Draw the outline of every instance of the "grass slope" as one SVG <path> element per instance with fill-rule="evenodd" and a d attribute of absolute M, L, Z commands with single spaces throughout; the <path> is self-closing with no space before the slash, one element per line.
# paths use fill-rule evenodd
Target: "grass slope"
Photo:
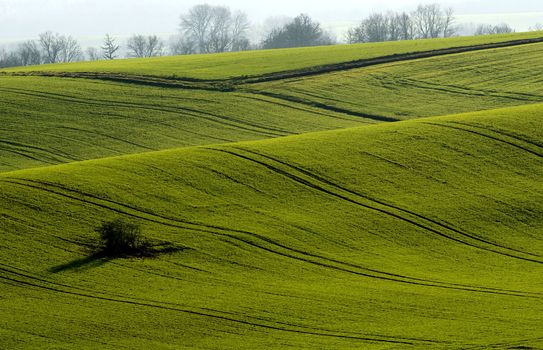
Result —
<path fill-rule="evenodd" d="M 34 77 L 0 77 L 0 113 L 2 120 L 0 127 L 0 172 L 60 163 L 171 148 L 269 138 L 322 130 L 327 130 L 355 126 L 375 121 L 246 93 L 224 93 L 208 91 L 168 89 L 86 80 Z"/>
<path fill-rule="evenodd" d="M 543 143 L 543 105 L 536 105 L 478 113 L 368 126 L 261 141 L 171 150 L 69 164 L 0 174 L 0 214 L 5 230 L 0 245 L 0 338 L 4 348 L 169 348 L 244 349 L 264 348 L 481 349 L 542 348 L 541 330 L 543 241 L 541 237 L 543 221 Z M 122 216 L 138 222 L 151 238 L 170 241 L 186 247 L 185 251 L 146 260 L 108 260 L 89 257 L 88 244 L 92 245 L 93 229 L 104 219 Z"/>
<path fill-rule="evenodd" d="M 48 65 L 29 67 L 19 67 L 1 70 L 5 72 L 99 72 L 120 73 L 134 75 L 147 75 L 169 77 L 180 77 L 202 79 L 223 79 L 235 77 L 258 75 L 290 70 L 300 69 L 309 67 L 411 52 L 434 50 L 438 49 L 526 39 L 538 38 L 542 36 L 542 32 L 531 32 L 500 35 L 437 39 L 349 45 L 256 51 L 207 55 L 174 56 L 144 59 L 135 59 Z"/>
<path fill-rule="evenodd" d="M 0 110 L 4 122 L 0 129 L 0 171 L 10 171 L 32 167 L 171 148 L 271 138 L 316 131 L 345 128 L 375 122 L 471 111 L 539 102 L 543 101 L 542 88 L 538 73 L 543 74 L 543 63 L 540 53 L 543 44 L 530 45 L 439 57 L 326 74 L 314 77 L 282 80 L 278 82 L 242 86 L 231 92 L 162 88 L 93 80 L 44 77 L 0 77 Z M 396 49 L 394 43 L 387 50 Z"/>
<path fill-rule="evenodd" d="M 342 110 L 363 113 L 368 113 L 402 119 L 435 116 L 543 102 L 543 83 L 539 77 L 543 74 L 543 44 L 533 44 L 519 47 L 503 48 L 410 61 L 352 70 L 311 77 L 248 85 L 249 88 L 287 99 L 298 100 L 307 104 L 322 104 Z"/>

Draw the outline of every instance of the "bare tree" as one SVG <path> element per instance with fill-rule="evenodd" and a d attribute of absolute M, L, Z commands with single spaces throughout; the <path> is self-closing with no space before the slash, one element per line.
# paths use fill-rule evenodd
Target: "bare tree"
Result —
<path fill-rule="evenodd" d="M 410 15 L 404 12 L 402 13 L 397 15 L 397 18 L 398 24 L 400 28 L 400 40 L 411 40 L 415 38 L 415 30 L 413 22 Z"/>
<path fill-rule="evenodd" d="M 390 12 L 386 14 L 380 14 L 376 13 L 363 20 L 358 26 L 350 29 L 347 34 L 347 40 L 349 43 L 370 42 L 378 42 L 400 40 L 408 40 L 414 38 L 414 31 L 412 22 L 410 16 L 405 13 L 396 13 Z"/>
<path fill-rule="evenodd" d="M 232 16 L 229 9 L 225 7 L 214 7 L 212 13 L 212 21 L 210 22 L 208 42 L 208 52 L 225 52 L 228 48 L 231 41 L 230 31 L 231 21 Z"/>
<path fill-rule="evenodd" d="M 63 44 L 62 39 L 59 34 L 54 34 L 51 32 L 46 32 L 39 35 L 39 42 L 41 46 L 43 53 L 43 59 L 44 63 L 56 63 L 60 62 L 60 57 L 62 49 Z"/>
<path fill-rule="evenodd" d="M 70 36 L 60 36 L 60 43 L 61 47 L 60 56 L 60 61 L 66 63 L 70 62 L 74 62 L 82 59 L 83 54 L 80 46 L 74 38 Z"/>
<path fill-rule="evenodd" d="M 543 23 L 536 23 L 536 24 L 528 29 L 531 31 L 543 31 Z"/>
<path fill-rule="evenodd" d="M 346 35 L 346 39 L 347 43 L 351 44 L 360 43 L 366 42 L 366 35 L 365 28 L 363 24 L 351 28 L 347 31 Z"/>
<path fill-rule="evenodd" d="M 112 60 L 116 58 L 117 58 L 117 52 L 120 48 L 120 46 L 116 44 L 116 42 L 114 38 L 113 38 L 108 34 L 106 34 L 106 35 L 103 42 L 103 46 L 101 47 L 102 51 L 102 57 L 107 60 Z"/>
<path fill-rule="evenodd" d="M 182 34 L 186 34 L 186 36 L 193 38 L 197 44 L 198 53 L 204 53 L 208 52 L 207 45 L 208 47 L 208 34 L 210 25 L 213 18 L 213 8 L 207 4 L 197 5 L 191 8 L 187 14 L 181 16 L 181 20 L 180 27 Z"/>
<path fill-rule="evenodd" d="M 100 59 L 101 57 L 101 55 L 98 49 L 94 47 L 88 47 L 86 50 L 86 55 L 88 60 L 91 61 L 95 61 Z"/>
<path fill-rule="evenodd" d="M 231 51 L 244 51 L 250 49 L 250 42 L 246 35 L 250 25 L 250 23 L 246 14 L 239 11 L 233 15 L 231 26 Z"/>
<path fill-rule="evenodd" d="M 127 46 L 129 50 L 129 56 L 138 58 L 147 57 L 146 54 L 147 41 L 144 35 L 133 35 L 132 37 L 128 39 Z"/>
<path fill-rule="evenodd" d="M 412 15 L 412 20 L 418 35 L 421 38 L 437 38 L 441 36 L 445 37 L 452 36 L 455 32 L 455 31 L 452 25 L 454 21 L 453 9 L 442 10 L 438 4 L 429 4 L 427 5 L 419 5 Z"/>
<path fill-rule="evenodd" d="M 6 52 L 4 48 L 0 49 L 0 68 L 10 67 L 21 66 L 22 64 L 19 55 L 13 52 Z"/>
<path fill-rule="evenodd" d="M 390 12 L 386 14 L 387 24 L 387 40 L 392 41 L 402 40 L 401 39 L 401 31 L 402 33 L 401 24 L 401 19 L 400 14 Z"/>
<path fill-rule="evenodd" d="M 38 65 L 42 63 L 42 56 L 39 45 L 34 40 L 30 40 L 22 43 L 18 45 L 17 53 L 21 61 L 21 65 L 25 66 L 32 65 Z"/>
<path fill-rule="evenodd" d="M 162 55 L 164 46 L 163 42 L 155 35 L 146 36 L 142 35 L 134 35 L 127 41 L 127 46 L 129 50 L 129 56 L 138 58 L 149 57 L 153 57 Z"/>
<path fill-rule="evenodd" d="M 195 54 L 197 51 L 197 45 L 195 41 L 188 37 L 177 35 L 171 39 L 170 44 L 170 54 L 175 55 L 186 55 Z"/>
<path fill-rule="evenodd" d="M 162 40 L 158 38 L 159 37 L 155 35 L 151 35 L 147 37 L 147 44 L 146 51 L 147 57 L 151 57 L 162 56 L 164 52 L 164 44 Z"/>
<path fill-rule="evenodd" d="M 76 40 L 70 36 L 64 36 L 57 33 L 46 32 L 39 35 L 39 42 L 42 49 L 44 63 L 73 62 L 82 59 L 82 53 L 81 48 Z"/>
<path fill-rule="evenodd" d="M 448 8 L 444 10 L 442 17 L 442 27 L 443 37 L 448 38 L 446 37 L 451 37 L 455 34 L 457 30 L 454 26 L 454 22 L 455 20 L 454 15 L 454 11 L 452 8 Z"/>
<path fill-rule="evenodd" d="M 246 34 L 249 26 L 249 22 L 246 15 L 240 12 L 233 14 L 228 7 L 218 6 L 212 6 L 206 4 L 194 6 L 188 13 L 181 16 L 180 28 L 181 36 L 189 38 L 188 40 L 196 43 L 197 52 L 202 53 L 209 53 L 241 50 L 248 47 L 249 43 Z"/>

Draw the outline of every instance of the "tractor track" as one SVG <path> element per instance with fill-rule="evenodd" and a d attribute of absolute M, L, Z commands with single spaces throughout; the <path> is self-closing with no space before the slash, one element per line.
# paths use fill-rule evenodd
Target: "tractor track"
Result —
<path fill-rule="evenodd" d="M 99 207 L 138 219 L 154 223 L 191 231 L 227 237 L 257 249 L 314 265 L 370 278 L 421 286 L 451 289 L 511 296 L 535 298 L 543 298 L 543 293 L 524 292 L 512 290 L 458 284 L 410 277 L 376 270 L 310 253 L 290 247 L 258 234 L 246 231 L 226 228 L 214 225 L 208 225 L 200 223 L 195 223 L 159 215 L 137 208 L 91 195 L 64 188 L 62 190 L 74 192 L 75 196 L 68 194 L 42 187 L 44 183 L 27 184 L 16 181 L 3 181 L 17 185 L 45 191 L 53 194 Z M 95 200 L 79 198 L 83 195 Z M 45 186 L 59 186 L 54 184 L 45 184 Z M 32 182 L 34 181 L 19 179 L 23 181 Z M 120 210 L 114 206 L 121 206 Z M 272 245 L 272 249 L 265 245 Z M 96 200 L 104 202 L 99 204 Z M 255 243 L 255 239 L 260 243 Z"/>
<path fill-rule="evenodd" d="M 333 196 L 362 207 L 369 209 L 405 222 L 442 237 L 473 248 L 480 249 L 517 259 L 536 263 L 543 264 L 543 261 L 520 256 L 514 252 L 531 255 L 521 251 L 519 251 L 487 241 L 475 236 L 467 234 L 433 220 L 408 211 L 404 209 L 393 207 L 393 209 L 412 215 L 429 223 L 437 225 L 476 241 L 490 245 L 490 247 L 482 246 L 467 242 L 444 233 L 433 228 L 427 223 L 421 223 L 390 210 L 392 207 L 385 209 L 362 203 L 347 196 L 325 188 L 308 180 L 295 175 L 277 167 L 256 159 L 230 151 L 222 149 L 214 149 L 217 151 L 226 153 L 231 155 L 260 165 L 272 171 L 288 178 L 298 183 L 323 193 Z M 336 185 L 331 185 L 351 194 L 355 194 L 367 200 L 369 199 L 339 187 Z M 512 252 L 501 252 L 495 248 L 501 248 Z M 372 201 L 387 207 L 387 204 L 373 200 Z"/>
<path fill-rule="evenodd" d="M 252 321 L 236 318 L 234 313 L 214 310 L 210 309 L 194 310 L 184 308 L 175 303 L 169 303 L 145 299 L 129 297 L 120 295 L 109 295 L 104 293 L 94 294 L 97 292 L 52 282 L 38 278 L 19 272 L 15 272 L 5 268 L 0 267 L 0 279 L 4 280 L 13 285 L 30 287 L 67 295 L 74 297 L 88 298 L 101 301 L 118 303 L 141 307 L 145 307 L 188 314 L 192 316 L 199 316 L 239 324 L 245 326 L 261 328 L 278 331 L 302 334 L 313 336 L 331 337 L 335 338 L 355 340 L 367 342 L 387 343 L 409 345 L 424 344 L 429 345 L 443 342 L 414 338 L 402 338 L 390 336 L 378 335 L 361 335 L 357 333 L 343 332 L 338 333 L 328 330 L 297 325 L 281 322 L 277 322 L 249 316 L 248 318 L 256 319 L 258 321 Z"/>

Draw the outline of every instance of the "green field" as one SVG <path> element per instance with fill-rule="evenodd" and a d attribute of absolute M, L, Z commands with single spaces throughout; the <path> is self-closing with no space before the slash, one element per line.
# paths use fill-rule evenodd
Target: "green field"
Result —
<path fill-rule="evenodd" d="M 240 82 L 227 91 L 171 88 L 88 79 L 0 75 L 0 222 L 0 348 L 13 349 L 463 349 L 543 349 L 543 144 L 542 43 L 383 64 L 252 84 Z M 431 41 L 363 45 L 319 48 L 218 55 L 110 62 L 111 72 L 159 75 L 175 74 L 207 78 L 260 74 L 355 59 L 355 50 L 373 56 L 492 41 L 494 36 Z M 120 217 L 138 224 L 150 239 L 174 244 L 181 250 L 151 258 L 107 258 L 94 255 L 99 223 Z M 50 68 L 64 70 L 105 71 L 106 62 Z M 210 62 L 221 64 L 222 59 L 230 61 L 221 69 L 198 70 Z M 253 62 L 236 68 L 233 57 Z M 172 61 L 188 63 L 179 72 Z"/>
<path fill-rule="evenodd" d="M 251 88 L 287 97 L 293 96 L 309 103 L 317 102 L 351 111 L 370 113 L 404 119 L 420 117 L 427 117 L 543 102 L 543 82 L 540 78 L 543 74 L 543 44 L 534 44 L 520 47 L 506 48 L 402 62 L 360 69 L 344 71 L 323 75 L 250 85 Z"/>
<path fill-rule="evenodd" d="M 371 58 L 388 55 L 446 48 L 516 40 L 540 38 L 543 32 L 531 32 L 485 36 L 423 40 L 351 45 L 340 45 L 332 46 L 253 51 L 207 55 L 176 56 L 141 59 L 132 59 L 108 61 L 75 63 L 4 69 L 0 71 L 15 72 L 37 72 L 41 71 L 58 72 L 110 72 L 127 74 L 193 78 L 200 79 L 222 79 L 243 76 L 264 74 L 328 64 Z"/>

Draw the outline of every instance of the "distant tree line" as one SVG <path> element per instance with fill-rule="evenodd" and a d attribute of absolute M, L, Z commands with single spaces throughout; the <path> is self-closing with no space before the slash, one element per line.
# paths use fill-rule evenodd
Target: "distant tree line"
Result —
<path fill-rule="evenodd" d="M 503 34 L 512 33 L 516 31 L 507 24 L 503 23 L 503 24 L 494 25 L 486 24 L 482 24 L 478 25 L 476 29 L 474 34 L 477 35 Z"/>
<path fill-rule="evenodd" d="M 375 13 L 366 18 L 357 26 L 348 30 L 346 39 L 348 43 L 378 42 L 404 40 L 423 39 L 445 37 L 450 37 L 456 34 L 456 29 L 453 24 L 455 19 L 451 8 L 443 9 L 437 4 L 430 4 L 428 5 L 419 5 L 416 10 L 410 13 L 402 12 Z"/>
<path fill-rule="evenodd" d="M 112 60 L 123 56 L 136 58 L 162 56 L 166 54 L 175 55 L 202 54 L 264 49 L 285 48 L 336 44 L 337 40 L 317 22 L 304 13 L 269 30 L 260 42 L 252 43 L 249 39 L 250 22 L 245 12 L 233 11 L 225 6 L 213 6 L 205 4 L 195 6 L 180 16 L 178 34 L 167 44 L 156 35 L 148 35 L 136 34 L 127 39 L 122 46 L 109 33 L 105 36 L 101 47 L 88 47 L 83 51 L 80 45 L 73 37 L 50 32 L 41 33 L 36 40 L 30 40 L 19 44 L 12 51 L 0 50 L 0 67 L 21 66 L 89 60 Z M 356 26 L 348 30 L 345 40 L 349 43 L 377 42 L 448 37 L 458 35 L 459 27 L 455 25 L 454 11 L 450 8 L 443 8 L 437 4 L 419 5 L 413 12 L 398 12 L 374 13 L 365 18 Z M 490 25 L 478 25 L 472 34 L 479 35 L 511 33 L 515 30 L 506 24 Z M 543 24 L 537 24 L 529 30 L 543 30 Z"/>

